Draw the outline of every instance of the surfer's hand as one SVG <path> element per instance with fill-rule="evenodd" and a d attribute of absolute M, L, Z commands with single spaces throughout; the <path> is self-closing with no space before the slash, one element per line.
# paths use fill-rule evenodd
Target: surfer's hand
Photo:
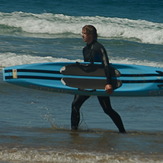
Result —
<path fill-rule="evenodd" d="M 112 85 L 108 84 L 105 86 L 105 89 L 108 94 L 112 94 L 113 90 Z"/>

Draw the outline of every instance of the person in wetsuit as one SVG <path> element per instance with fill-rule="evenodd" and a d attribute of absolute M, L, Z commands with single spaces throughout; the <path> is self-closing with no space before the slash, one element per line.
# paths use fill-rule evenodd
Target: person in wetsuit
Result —
<path fill-rule="evenodd" d="M 94 62 L 101 62 L 104 68 L 105 74 L 107 78 L 105 87 L 104 89 L 108 92 L 106 93 L 111 94 L 113 90 L 111 83 L 111 77 L 109 73 L 109 60 L 105 49 L 104 46 L 97 41 L 97 31 L 95 27 L 91 25 L 85 25 L 82 29 L 82 33 L 83 41 L 87 43 L 85 47 L 83 49 L 83 53 L 84 61 L 87 62 L 93 63 Z M 103 110 L 113 121 L 119 130 L 120 133 L 124 133 L 126 132 L 122 121 L 120 115 L 115 111 L 113 109 L 110 102 L 110 97 L 108 96 L 97 96 L 98 99 L 101 106 L 102 106 Z M 80 95 L 75 95 L 74 99 L 72 103 L 71 122 L 71 129 L 73 130 L 77 130 L 80 120 L 80 109 L 82 105 L 90 96 Z"/>

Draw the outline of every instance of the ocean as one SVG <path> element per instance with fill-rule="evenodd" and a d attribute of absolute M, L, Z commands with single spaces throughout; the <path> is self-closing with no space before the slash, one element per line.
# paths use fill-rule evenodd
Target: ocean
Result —
<path fill-rule="evenodd" d="M 2 76 L 1 70 L 0 73 L 0 163 L 103 163 L 163 163 L 163 99 L 161 96 L 147 97 L 117 97 L 111 96 L 112 107 L 120 114 L 128 134 L 119 134 L 117 129 L 109 117 L 104 114 L 98 102 L 97 98 L 93 96 L 85 102 L 81 109 L 81 119 L 79 131 L 75 132 L 71 131 L 70 126 L 71 104 L 73 99 L 73 95 L 38 90 L 25 88 L 9 84 L 3 81 Z M 94 0 L 90 1 L 64 0 L 0 0 L 0 70 L 5 67 L 24 64 L 51 62 L 82 61 L 82 49 L 85 45 L 81 37 L 81 28 L 87 24 L 93 24 L 97 29 L 99 42 L 103 44 L 107 51 L 111 63 L 118 63 L 144 65 L 155 67 L 163 67 L 163 0 Z"/>

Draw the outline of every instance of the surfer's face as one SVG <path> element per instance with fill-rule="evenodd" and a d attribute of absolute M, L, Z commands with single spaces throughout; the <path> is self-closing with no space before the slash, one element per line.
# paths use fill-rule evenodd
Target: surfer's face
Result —
<path fill-rule="evenodd" d="M 87 33 L 87 32 L 84 28 L 82 31 L 82 35 L 83 41 L 89 44 L 90 43 L 93 41 L 93 37 L 92 34 Z"/>

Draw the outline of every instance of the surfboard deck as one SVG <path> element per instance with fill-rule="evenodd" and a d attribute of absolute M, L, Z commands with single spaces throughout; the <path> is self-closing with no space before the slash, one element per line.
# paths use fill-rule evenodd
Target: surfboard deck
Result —
<path fill-rule="evenodd" d="M 105 90 L 101 88 L 96 89 L 93 91 L 87 91 L 79 89 L 76 85 L 76 87 L 65 85 L 62 81 L 66 79 L 73 81 L 82 79 L 83 80 L 106 80 L 105 76 L 98 72 L 97 74 L 96 69 L 91 77 L 91 72 L 83 72 L 87 74 L 87 75 L 80 72 L 80 74 L 76 68 L 77 64 L 76 63 L 68 62 L 56 62 L 52 63 L 43 63 L 33 64 L 21 65 L 9 67 L 3 69 L 3 77 L 4 81 L 14 84 L 24 86 L 30 88 L 35 88 L 43 90 L 58 92 L 65 93 L 85 95 L 108 96 Z M 119 88 L 115 89 L 112 95 L 117 96 L 163 96 L 163 68 L 158 68 L 147 66 L 136 65 L 116 64 L 109 64 L 121 74 L 119 75 L 113 74 L 113 80 L 117 80 L 122 82 L 122 84 Z M 66 71 L 67 75 L 63 71 L 67 66 L 71 69 L 74 69 L 72 74 L 67 73 L 71 70 L 67 69 Z M 100 63 L 95 63 L 95 65 L 100 66 Z M 80 64 L 90 64 L 85 62 L 84 62 Z M 69 65 L 75 66 L 73 68 Z M 93 87 L 89 89 L 94 89 Z M 88 89 L 90 88 L 85 88 Z"/>
<path fill-rule="evenodd" d="M 76 75 L 80 74 L 80 76 L 89 76 L 104 77 L 106 76 L 104 70 L 103 66 L 100 64 L 87 64 L 76 62 L 76 64 L 70 64 L 63 67 L 62 68 L 60 71 L 62 74 L 67 75 Z M 110 75 L 113 77 L 117 77 L 121 76 L 121 74 L 118 70 L 111 66 L 109 68 Z"/>

